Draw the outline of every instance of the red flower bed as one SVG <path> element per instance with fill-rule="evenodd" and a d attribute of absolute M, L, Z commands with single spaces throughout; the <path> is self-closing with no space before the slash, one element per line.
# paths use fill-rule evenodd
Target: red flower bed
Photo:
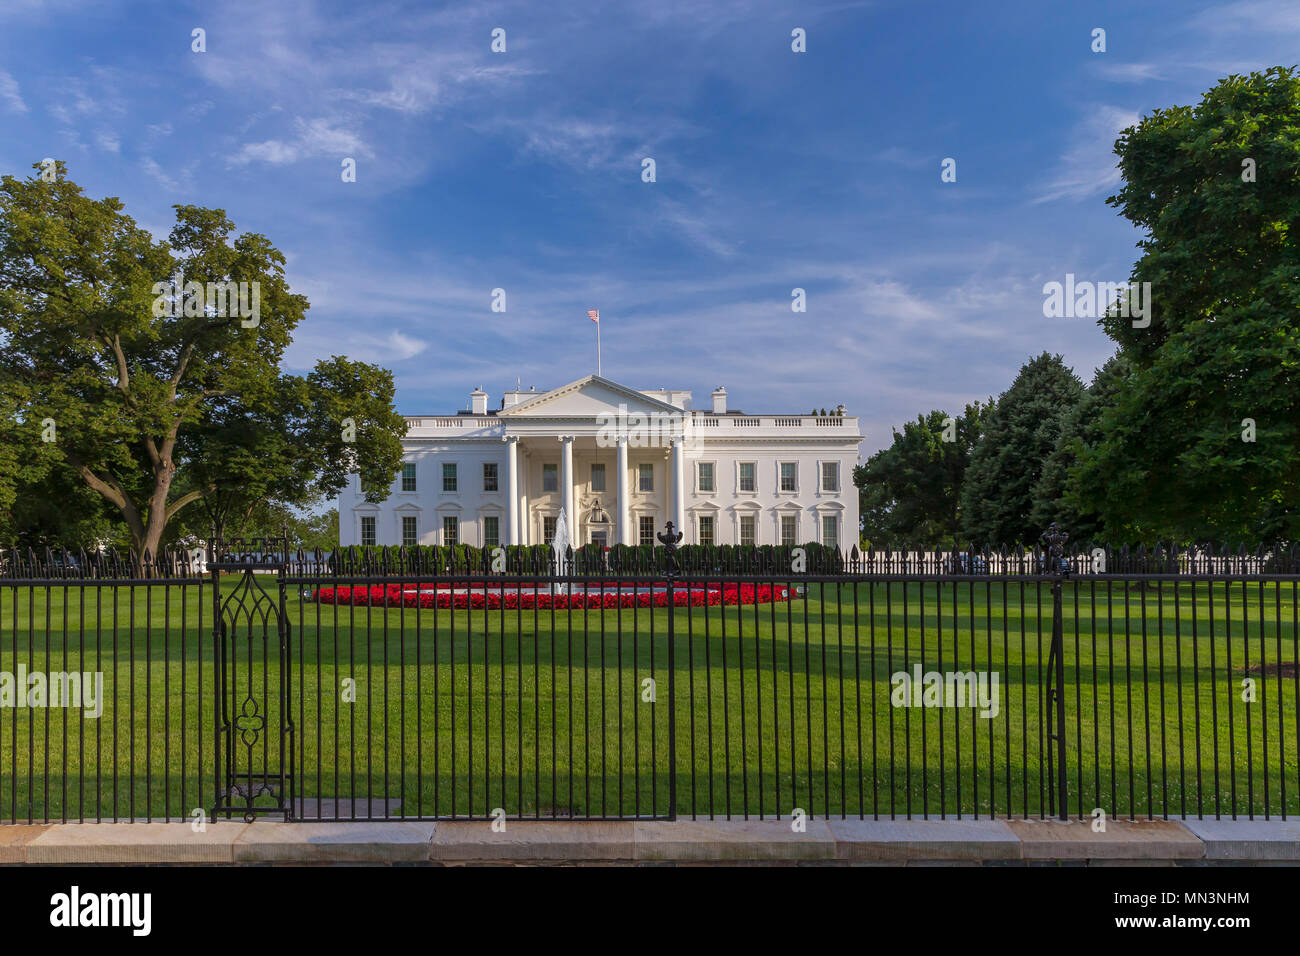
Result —
<path fill-rule="evenodd" d="M 572 594 L 552 594 L 546 591 L 499 589 L 477 587 L 455 589 L 450 584 L 418 584 L 363 587 L 325 587 L 315 591 L 314 599 L 319 603 L 361 606 L 478 609 L 586 608 L 649 607 L 761 604 L 791 600 L 790 587 L 743 583 L 729 583 L 720 587 L 678 586 L 669 597 L 666 584 L 654 586 L 660 590 L 639 589 L 635 594 L 630 590 L 583 590 L 576 585 Z"/>

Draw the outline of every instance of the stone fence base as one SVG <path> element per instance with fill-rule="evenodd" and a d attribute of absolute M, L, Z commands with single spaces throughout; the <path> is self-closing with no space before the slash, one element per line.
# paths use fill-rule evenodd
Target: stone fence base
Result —
<path fill-rule="evenodd" d="M 486 821 L 345 823 L 211 822 L 196 833 L 188 822 L 27 825 L 0 826 L 0 864 L 495 864 L 518 865 L 591 864 L 636 865 L 713 864 L 807 865 L 1139 865 L 1300 864 L 1300 820 L 1232 820 L 1108 821 L 1105 832 L 1095 832 L 1091 823 L 1032 820 L 808 820 L 804 832 L 794 832 L 788 820 L 736 821 L 510 822 L 498 833 Z"/>

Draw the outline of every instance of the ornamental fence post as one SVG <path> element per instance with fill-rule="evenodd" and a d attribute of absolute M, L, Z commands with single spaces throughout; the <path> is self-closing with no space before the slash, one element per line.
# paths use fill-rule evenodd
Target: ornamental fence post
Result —
<path fill-rule="evenodd" d="M 1063 821 L 1068 821 L 1068 795 L 1067 791 L 1065 709 L 1063 688 L 1065 678 L 1063 628 L 1063 582 L 1070 572 L 1070 567 L 1063 554 L 1068 535 L 1053 522 L 1041 536 L 1045 545 L 1046 572 L 1051 575 L 1051 590 L 1053 603 L 1052 634 L 1046 678 L 1047 682 L 1046 695 L 1049 745 L 1047 753 L 1048 777 L 1056 783 L 1055 794 L 1049 788 L 1049 812 Z M 1050 728 L 1055 717 L 1055 732 Z M 1055 756 L 1052 746 L 1055 742 Z"/>
<path fill-rule="evenodd" d="M 676 549 L 683 537 L 682 531 L 675 531 L 673 521 L 668 521 L 664 532 L 657 534 L 657 538 L 664 545 L 668 603 L 667 648 L 668 687 L 669 813 L 668 820 L 675 820 L 677 804 L 677 780 L 675 698 L 675 583 L 679 573 L 676 557 Z M 688 614 L 690 606 L 688 593 Z"/>

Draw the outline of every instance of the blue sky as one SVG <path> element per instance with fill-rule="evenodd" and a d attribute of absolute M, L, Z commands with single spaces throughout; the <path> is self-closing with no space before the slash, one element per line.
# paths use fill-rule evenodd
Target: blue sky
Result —
<path fill-rule="evenodd" d="M 313 303 L 286 361 L 296 371 L 337 352 L 392 368 L 402 413 L 463 409 L 475 384 L 498 400 L 505 387 L 555 386 L 594 371 L 593 327 L 584 310 L 601 309 L 605 376 L 635 387 L 691 387 L 700 406 L 718 383 L 747 412 L 797 412 L 844 403 L 865 425 L 864 455 L 888 443 L 890 430 L 919 412 L 1000 393 L 1030 355 L 1059 351 L 1085 380 L 1113 349 L 1090 319 L 1044 319 L 1042 285 L 1071 274 L 1101 282 L 1127 279 L 1139 235 L 1103 202 L 1119 181 L 1110 148 L 1117 131 L 1155 107 L 1191 103 L 1222 75 L 1300 61 L 1300 4 L 1293 0 L 1140 3 L 752 2 L 555 3 L 107 2 L 0 0 L 0 172 L 24 175 L 44 156 L 58 157 L 91 196 L 119 195 L 131 215 L 161 238 L 169 231 L 174 202 L 225 208 L 241 230 L 263 232 L 287 255 L 290 283 Z M 807 313 L 790 311 L 792 288 L 807 290 Z M 957 182 L 940 182 L 943 158 L 957 159 Z M 506 313 L 490 312 L 492 289 L 506 289 Z M 341 181 L 342 158 L 356 159 L 357 182 Z M 806 30 L 807 53 L 791 52 L 793 28 Z M 506 53 L 490 51 L 492 29 L 506 30 Z M 191 52 L 192 29 L 205 29 L 207 52 Z M 1090 51 L 1095 27 L 1106 29 L 1106 53 Z M 657 182 L 642 182 L 642 158 L 655 159 Z"/>

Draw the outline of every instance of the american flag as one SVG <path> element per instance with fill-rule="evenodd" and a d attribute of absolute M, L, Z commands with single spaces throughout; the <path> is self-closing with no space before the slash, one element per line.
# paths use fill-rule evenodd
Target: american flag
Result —
<path fill-rule="evenodd" d="M 599 315 L 598 310 L 588 310 L 587 313 L 588 317 L 594 322 L 598 324 L 599 322 Z"/>

